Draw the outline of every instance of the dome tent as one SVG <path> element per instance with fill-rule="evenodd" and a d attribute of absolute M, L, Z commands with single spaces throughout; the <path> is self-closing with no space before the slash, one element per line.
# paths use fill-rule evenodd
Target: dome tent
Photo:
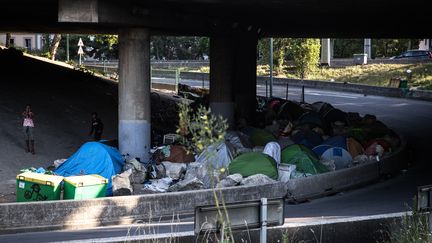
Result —
<path fill-rule="evenodd" d="M 321 159 L 327 161 L 334 161 L 335 167 L 336 165 L 336 170 L 337 170 L 350 167 L 352 163 L 352 157 L 348 151 L 340 147 L 333 147 L 328 149 L 321 155 Z"/>
<path fill-rule="evenodd" d="M 109 180 L 106 195 L 108 196 L 112 195 L 112 176 L 120 173 L 124 164 L 124 161 L 121 155 L 117 149 L 98 142 L 87 142 L 76 152 L 54 171 L 57 174 L 65 177 L 79 175 L 97 174 Z"/>
<path fill-rule="evenodd" d="M 321 136 L 317 133 L 313 131 L 309 130 L 300 130 L 298 131 L 293 133 L 291 136 L 292 141 L 297 144 L 301 144 L 311 149 L 316 146 L 321 144 L 323 141 Z"/>
<path fill-rule="evenodd" d="M 241 130 L 241 131 L 250 137 L 249 138 L 249 139 L 251 143 L 255 146 L 264 146 L 268 143 L 277 140 L 274 135 L 270 132 L 266 130 L 252 127 L 246 127 Z"/>
<path fill-rule="evenodd" d="M 299 104 L 293 101 L 287 101 L 280 106 L 280 107 L 277 115 L 279 120 L 298 120 L 301 116 L 303 114 L 306 112 Z"/>
<path fill-rule="evenodd" d="M 322 145 L 319 145 L 313 148 L 312 150 L 318 157 L 322 157 L 320 156 L 328 149 L 333 147 L 333 146 L 325 144 L 320 144 Z"/>
<path fill-rule="evenodd" d="M 276 161 L 271 157 L 269 155 L 257 152 L 248 152 L 241 155 L 237 157 L 230 163 L 228 168 L 230 174 L 240 173 L 244 177 L 246 177 L 257 174 L 263 174 L 273 179 L 278 179 L 278 173 Z"/>
<path fill-rule="evenodd" d="M 292 164 L 296 165 L 298 171 L 305 173 L 316 174 L 324 173 L 329 171 L 327 167 L 319 162 L 319 160 L 312 150 L 309 149 L 303 145 L 295 144 L 289 146 L 282 150 L 282 154 L 281 163 L 288 164 Z"/>

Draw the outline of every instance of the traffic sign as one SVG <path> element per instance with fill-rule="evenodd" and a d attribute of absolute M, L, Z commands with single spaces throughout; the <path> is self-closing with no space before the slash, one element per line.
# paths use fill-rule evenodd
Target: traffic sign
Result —
<path fill-rule="evenodd" d="M 84 54 L 83 50 L 81 46 L 79 46 L 78 53 L 79 55 L 83 55 Z"/>
<path fill-rule="evenodd" d="M 82 39 L 80 37 L 78 44 L 79 48 L 80 47 L 84 46 Z"/>

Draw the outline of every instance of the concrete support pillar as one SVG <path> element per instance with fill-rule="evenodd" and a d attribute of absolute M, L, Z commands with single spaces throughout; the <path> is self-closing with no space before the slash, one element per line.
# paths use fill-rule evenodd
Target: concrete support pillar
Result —
<path fill-rule="evenodd" d="M 212 37 L 210 41 L 210 103 L 213 113 L 220 114 L 226 118 L 231 126 L 234 125 L 236 119 L 243 118 L 251 122 L 254 118 L 256 99 L 256 62 L 257 42 L 258 40 L 256 36 L 244 35 L 246 36 Z"/>
<path fill-rule="evenodd" d="M 227 120 L 231 128 L 234 124 L 234 108 L 235 106 L 234 101 L 233 86 L 234 78 L 233 74 L 234 64 L 234 59 L 231 53 L 234 51 L 231 38 L 225 37 L 212 37 L 210 40 L 210 106 L 214 114 L 221 115 Z"/>
<path fill-rule="evenodd" d="M 149 159 L 151 143 L 151 139 L 150 84 L 150 35 L 147 29 L 132 28 L 121 31 L 119 35 L 119 43 L 120 47 L 119 52 L 119 115 L 119 149 L 122 154 L 129 154 L 130 156 L 139 158 L 143 162 Z"/>
<path fill-rule="evenodd" d="M 234 71 L 235 75 L 234 90 L 234 95 L 236 116 L 237 120 L 243 118 L 252 123 L 255 119 L 256 105 L 256 96 L 257 82 L 256 84 L 257 77 L 256 73 L 257 63 L 256 64 L 257 56 L 257 50 L 258 40 L 257 36 L 251 35 L 247 35 L 236 38 L 236 46 L 235 67 Z"/>
<path fill-rule="evenodd" d="M 331 43 L 329 38 L 323 38 L 321 42 L 321 65 L 325 65 L 330 66 L 331 48 Z"/>
<path fill-rule="evenodd" d="M 371 48 L 371 39 L 364 39 L 364 53 L 367 54 L 367 58 L 370 59 L 371 59 L 371 53 L 372 55 Z"/>

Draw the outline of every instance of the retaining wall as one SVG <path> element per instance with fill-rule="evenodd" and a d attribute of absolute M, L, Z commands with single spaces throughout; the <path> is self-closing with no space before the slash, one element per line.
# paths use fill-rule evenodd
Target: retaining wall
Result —
<path fill-rule="evenodd" d="M 108 225 L 128 224 L 141 221 L 148 222 L 149 218 L 153 218 L 157 220 L 161 217 L 170 217 L 186 214 L 191 214 L 196 206 L 214 204 L 213 190 L 200 190 L 196 191 L 191 191 L 143 195 L 101 198 L 99 199 L 54 201 L 23 203 L 10 203 L 0 204 L 0 234 L 33 231 L 86 228 Z M 226 203 L 251 200 L 258 200 L 263 197 L 272 198 L 278 198 L 285 197 L 286 193 L 286 185 L 279 182 L 278 183 L 255 186 L 246 186 L 226 188 L 221 190 Z"/>

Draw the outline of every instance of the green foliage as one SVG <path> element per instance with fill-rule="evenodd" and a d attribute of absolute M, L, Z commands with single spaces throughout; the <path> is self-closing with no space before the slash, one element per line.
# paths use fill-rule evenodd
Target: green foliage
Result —
<path fill-rule="evenodd" d="M 333 56 L 335 58 L 352 58 L 354 53 L 363 53 L 364 51 L 364 39 L 332 39 L 333 43 L 334 43 Z"/>
<path fill-rule="evenodd" d="M 273 55 L 274 71 L 277 73 L 283 73 L 283 68 L 286 64 L 287 60 L 292 59 L 292 57 L 288 51 L 289 39 L 285 38 L 273 38 Z M 270 40 L 271 39 L 268 38 L 259 40 L 258 44 L 259 56 L 260 56 L 259 61 L 260 64 L 269 64 L 269 54 Z"/>
<path fill-rule="evenodd" d="M 199 106 L 195 114 L 191 114 L 191 111 L 187 103 L 181 103 L 179 106 L 179 124 L 176 132 L 181 136 L 183 144 L 191 151 L 198 154 L 205 150 L 205 148 L 211 145 L 215 145 L 216 146 L 223 142 L 228 125 L 227 120 L 222 118 L 221 116 L 216 116 L 211 113 L 211 109 Z"/>
<path fill-rule="evenodd" d="M 180 60 L 203 59 L 204 55 L 208 55 L 209 51 L 209 39 L 206 37 L 180 37 L 158 36 L 153 36 L 151 39 L 151 44 L 150 53 L 152 58 L 158 60 L 174 60 L 178 59 Z"/>
<path fill-rule="evenodd" d="M 409 49 L 417 49 L 419 44 L 419 40 L 417 39 L 372 39 L 372 56 L 375 57 L 389 57 L 399 55 Z"/>
<path fill-rule="evenodd" d="M 389 57 L 398 55 L 405 51 L 409 49 L 417 49 L 419 44 L 419 39 L 372 39 L 372 58 L 379 57 Z M 334 49 L 333 54 L 334 58 L 352 58 L 355 53 L 364 53 L 364 39 L 333 39 L 334 45 Z"/>
<path fill-rule="evenodd" d="M 390 235 L 390 242 L 399 243 L 414 243 L 412 242 L 421 243 L 428 243 L 432 242 L 431 232 L 429 232 L 428 221 L 427 215 L 418 212 L 416 208 L 416 199 L 413 199 L 412 215 L 407 215 L 403 218 L 402 222 L 402 226 L 399 231 L 395 232 Z"/>
<path fill-rule="evenodd" d="M 320 39 L 299 38 L 294 39 L 288 39 L 288 50 L 292 55 L 296 73 L 302 79 L 306 78 L 307 76 L 315 70 L 319 63 L 320 47 Z"/>

